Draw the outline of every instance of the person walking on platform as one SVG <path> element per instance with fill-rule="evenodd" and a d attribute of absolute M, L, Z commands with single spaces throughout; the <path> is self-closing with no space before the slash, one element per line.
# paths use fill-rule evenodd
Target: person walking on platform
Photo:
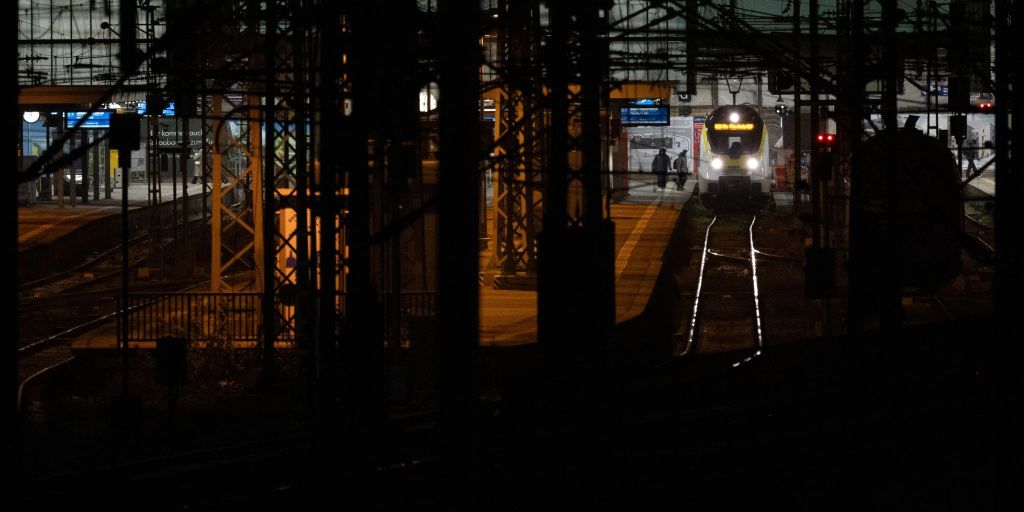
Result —
<path fill-rule="evenodd" d="M 192 155 L 193 163 L 193 174 L 191 182 L 192 184 L 196 184 L 199 179 L 203 176 L 202 157 L 202 152 L 198 150 L 195 150 Z M 204 179 L 204 185 L 205 183 L 205 177 Z"/>
<path fill-rule="evenodd" d="M 664 190 L 667 180 L 667 175 L 671 162 L 666 152 L 665 148 L 661 148 L 652 163 L 652 173 L 656 174 L 657 182 L 656 190 Z"/>
<path fill-rule="evenodd" d="M 676 181 L 677 190 L 683 190 L 688 175 L 687 150 L 682 150 L 678 157 L 673 162 L 673 169 L 677 172 Z"/>
<path fill-rule="evenodd" d="M 966 172 L 970 175 L 978 171 L 975 162 L 976 157 L 977 159 L 977 140 L 972 138 L 968 142 L 968 146 L 964 152 L 964 156 L 967 161 L 967 167 Z"/>

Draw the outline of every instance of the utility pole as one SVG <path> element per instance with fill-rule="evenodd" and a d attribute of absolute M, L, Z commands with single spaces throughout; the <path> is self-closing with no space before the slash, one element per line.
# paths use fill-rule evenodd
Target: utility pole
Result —
<path fill-rule="evenodd" d="M 262 273 L 261 327 L 262 331 L 260 382 L 264 385 L 272 384 L 276 372 L 275 351 L 274 345 L 277 335 L 277 321 L 275 308 L 276 252 L 276 203 L 275 199 L 276 175 L 275 146 L 276 134 L 274 125 L 277 121 L 276 74 L 277 67 L 278 17 L 281 13 L 277 11 L 277 3 L 267 2 L 266 29 L 264 45 L 264 80 L 265 94 L 263 100 L 262 118 L 264 127 L 262 190 L 255 190 L 252 194 L 263 194 L 262 224 L 263 252 L 256 256 L 263 260 L 257 271 Z"/>
<path fill-rule="evenodd" d="M 854 173 L 851 161 L 850 172 L 850 199 L 848 273 L 847 278 L 848 306 L 847 319 L 848 331 L 852 334 L 862 332 L 867 298 L 865 287 L 865 276 L 870 271 L 864 263 L 863 243 L 864 239 L 861 233 L 861 221 L 858 212 L 863 203 L 863 184 L 860 177 Z M 846 134 L 842 141 L 855 157 L 859 154 L 863 132 L 862 128 L 865 114 L 863 78 L 864 74 L 864 22 L 863 17 L 865 0 L 850 0 L 850 58 L 847 65 L 847 114 L 848 121 Z"/>
<path fill-rule="evenodd" d="M 440 428 L 444 502 L 441 507 L 451 510 L 469 510 L 477 508 L 473 502 L 474 441 L 478 392 L 477 374 L 479 311 L 477 202 L 479 197 L 475 178 L 479 172 L 479 116 L 476 99 L 479 93 L 478 66 L 482 55 L 477 32 L 479 11 L 462 4 L 447 1 L 439 3 L 439 25 L 446 28 L 441 33 L 439 126 L 440 130 L 439 237 L 439 281 L 446 284 L 439 291 L 439 334 L 440 338 L 439 371 Z"/>
<path fill-rule="evenodd" d="M 793 141 L 795 174 L 793 191 L 794 211 L 795 216 L 799 218 L 801 211 L 801 191 L 802 167 L 802 78 L 798 67 L 793 69 L 794 95 Z M 801 5 L 800 0 L 793 0 L 793 24 L 792 35 L 795 66 L 799 66 L 801 58 Z"/>
<path fill-rule="evenodd" d="M 809 0 L 809 14 L 810 36 L 809 46 L 810 54 L 810 128 L 812 146 L 810 166 L 810 197 L 812 213 L 812 247 L 816 249 L 821 248 L 821 238 L 820 234 L 822 221 L 821 214 L 821 202 L 820 191 L 821 185 L 819 173 L 815 172 L 815 162 L 818 158 L 819 145 L 815 141 L 815 136 L 821 132 L 819 116 L 819 90 L 818 79 L 820 72 L 818 49 L 818 0 Z"/>
<path fill-rule="evenodd" d="M 12 333 L 13 341 L 4 349 L 5 359 L 4 364 L 9 373 L 9 397 L 13 400 L 8 405 L 8 418 L 6 422 L 9 432 L 4 437 L 3 443 L 5 460 L 10 461 L 7 466 L 16 475 L 21 473 L 21 429 L 18 419 L 17 400 L 18 378 L 17 365 L 18 329 L 14 328 Z M 18 235 L 17 186 L 9 188 L 9 200 L 0 202 L 5 213 L 0 214 L 0 220 L 3 224 L 3 231 L 7 233 L 3 238 L 14 246 L 9 248 L 16 252 Z M 11 17 L 7 39 L 3 45 L 2 66 L 10 71 L 18 69 L 18 28 L 17 3 L 11 3 L 8 7 Z M 7 319 L 2 325 L 17 326 L 18 287 L 17 289 L 18 264 L 17 258 L 12 258 L 12 265 L 4 275 L 3 294 L 12 300 L 4 302 L 16 306 L 3 308 L 3 314 Z M 17 73 L 11 73 L 5 80 L 5 85 L 2 90 L 6 100 L 0 100 L 9 105 L 18 105 L 18 88 Z M 19 118 L 12 113 L 8 113 L 2 124 L 3 131 L 0 135 L 11 144 L 17 140 Z M 11 169 L 19 169 L 19 163 L 14 150 L 8 156 Z M 15 486 L 13 478 L 6 478 L 5 490 L 12 491 Z"/>
<path fill-rule="evenodd" d="M 122 392 L 119 402 L 122 414 L 128 414 L 132 400 L 129 393 L 129 299 L 128 294 L 129 288 L 130 240 L 128 186 L 127 177 L 130 171 L 130 159 L 119 160 L 122 174 L 121 187 L 121 294 L 120 309 L 118 317 L 121 362 Z M 139 148 L 139 137 L 140 125 L 139 116 L 135 114 L 112 114 L 110 124 L 110 134 L 111 146 L 117 149 L 120 154 L 127 154 Z"/>
<path fill-rule="evenodd" d="M 1024 94 L 1012 90 L 1011 78 L 1024 76 L 1024 68 L 1019 57 L 1013 57 L 1011 44 L 1018 38 L 1010 21 L 1024 19 L 1024 1 L 995 0 L 995 119 L 996 181 L 999 193 L 995 200 L 996 236 L 998 240 L 993 298 L 997 328 L 995 357 L 996 365 L 996 415 L 997 437 L 994 443 L 997 475 L 995 508 L 1001 510 L 1019 509 L 1024 501 L 1020 488 L 1022 443 L 1020 434 L 1021 394 L 1022 378 L 1020 370 L 1020 359 L 1022 352 L 1015 320 L 1018 313 L 1015 299 L 1024 281 L 1021 269 L 1022 252 L 1019 232 L 1021 221 L 1020 195 L 1022 191 L 1020 170 L 1015 168 L 1015 154 L 1011 152 L 1017 145 L 1015 134 L 1010 128 L 1010 112 L 1024 110 Z"/>

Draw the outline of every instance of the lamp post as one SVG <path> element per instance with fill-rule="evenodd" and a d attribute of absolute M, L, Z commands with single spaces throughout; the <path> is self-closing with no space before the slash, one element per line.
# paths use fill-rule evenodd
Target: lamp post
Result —
<path fill-rule="evenodd" d="M 129 352 L 128 339 L 129 333 L 128 324 L 129 250 L 128 189 L 128 176 L 130 167 L 129 158 L 123 158 L 118 160 L 122 171 L 121 190 L 122 251 L 121 296 L 119 316 L 120 338 L 120 350 L 122 358 L 122 398 L 127 399 L 128 395 L 128 374 Z M 133 150 L 139 149 L 139 137 L 140 123 L 138 114 L 118 114 L 111 115 L 110 126 L 111 146 L 118 150 L 119 154 L 128 155 Z"/>

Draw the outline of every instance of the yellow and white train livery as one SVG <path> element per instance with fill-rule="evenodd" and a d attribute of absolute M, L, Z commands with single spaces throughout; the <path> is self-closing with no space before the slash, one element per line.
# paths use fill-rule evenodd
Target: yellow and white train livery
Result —
<path fill-rule="evenodd" d="M 712 201 L 719 197 L 726 196 L 742 198 L 761 199 L 769 195 L 772 176 L 768 160 L 769 156 L 767 130 L 764 120 L 755 108 L 743 105 L 716 107 L 706 118 L 700 141 L 700 163 L 698 171 L 698 186 L 701 199 Z"/>

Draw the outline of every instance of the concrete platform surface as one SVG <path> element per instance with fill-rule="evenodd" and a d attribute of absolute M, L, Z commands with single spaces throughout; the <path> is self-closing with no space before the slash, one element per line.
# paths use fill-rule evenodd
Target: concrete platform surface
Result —
<path fill-rule="evenodd" d="M 88 203 L 82 203 L 80 196 L 74 206 L 66 196 L 63 205 L 54 200 L 32 202 L 32 206 L 19 206 L 18 211 L 18 251 L 28 250 L 36 246 L 52 243 L 72 233 L 81 227 L 99 219 L 120 214 L 121 202 L 121 189 L 114 189 L 112 198 L 94 200 L 91 195 Z M 133 183 L 129 188 L 129 208 L 135 210 L 149 205 L 147 183 Z M 172 183 L 165 182 L 160 185 L 163 191 L 162 202 L 170 202 L 173 196 L 180 198 L 181 186 L 177 183 L 177 194 L 172 194 Z M 191 195 L 201 194 L 202 186 L 198 184 L 189 184 L 187 191 Z"/>
<path fill-rule="evenodd" d="M 697 180 L 688 180 L 683 191 L 677 191 L 671 183 L 667 189 L 659 190 L 651 183 L 641 182 L 632 187 L 628 199 L 611 207 L 611 216 L 615 226 L 616 264 L 615 268 L 616 296 L 616 323 L 622 323 L 642 313 L 649 300 L 662 265 L 663 256 L 683 205 L 692 192 Z M 483 346 L 515 346 L 537 342 L 536 310 L 537 296 L 536 291 L 500 290 L 485 287 L 481 290 L 480 327 L 480 341 Z"/>
<path fill-rule="evenodd" d="M 615 224 L 615 242 L 616 322 L 621 323 L 641 314 L 647 305 L 662 265 L 663 256 L 684 204 L 692 192 L 696 180 L 689 180 L 683 191 L 671 189 L 658 190 L 651 186 L 637 186 L 626 201 L 611 206 L 611 217 Z M 480 288 L 480 342 L 482 346 L 516 346 L 537 342 L 537 291 L 501 290 L 485 285 Z M 72 344 L 75 350 L 110 349 L 116 345 L 115 325 L 111 323 L 79 336 Z M 150 344 L 141 343 L 139 348 L 150 348 Z"/>

